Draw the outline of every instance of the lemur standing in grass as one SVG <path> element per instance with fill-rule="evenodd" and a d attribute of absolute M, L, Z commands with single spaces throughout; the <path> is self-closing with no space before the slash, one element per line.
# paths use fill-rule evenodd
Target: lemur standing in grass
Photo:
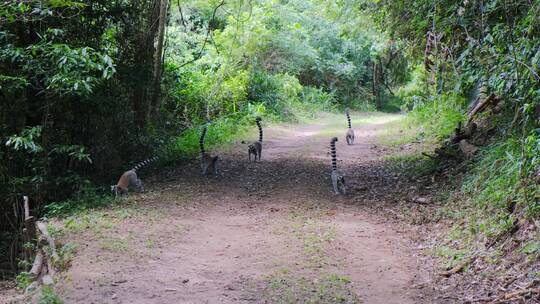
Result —
<path fill-rule="evenodd" d="M 346 115 L 348 122 L 348 129 L 346 135 L 346 140 L 348 145 L 350 145 L 354 144 L 355 134 L 354 136 L 354 131 L 352 128 L 351 120 L 349 110 L 347 107 L 346 111 Z"/>
<path fill-rule="evenodd" d="M 201 170 L 202 175 L 207 176 L 208 174 L 209 168 L 212 172 L 212 174 L 216 175 L 217 173 L 217 164 L 219 157 L 217 156 L 212 156 L 204 150 L 204 142 L 207 131 L 207 125 L 205 125 L 202 131 L 202 133 L 199 140 L 201 159 L 200 158 Z"/>
<path fill-rule="evenodd" d="M 258 156 L 259 161 L 261 160 L 262 148 L 263 136 L 263 132 L 261 124 L 261 119 L 262 118 L 258 117 L 256 118 L 256 122 L 259 132 L 259 140 L 252 143 L 248 145 L 248 158 L 250 162 L 251 160 L 251 156 L 253 153 L 254 157 L 254 161 L 256 162 Z"/>
<path fill-rule="evenodd" d="M 146 160 L 138 164 L 131 169 L 123 173 L 119 180 L 117 184 L 111 186 L 111 190 L 115 195 L 115 197 L 121 196 L 127 194 L 130 187 L 134 187 L 140 192 L 144 192 L 144 188 L 142 182 L 137 175 L 137 171 L 155 160 L 160 158 L 156 156 Z"/>
<path fill-rule="evenodd" d="M 346 188 L 345 179 L 337 170 L 337 165 L 336 148 L 335 144 L 338 140 L 338 138 L 337 137 L 333 137 L 330 143 L 331 149 L 330 149 L 332 161 L 332 165 L 331 178 L 333 187 L 335 194 L 341 194 L 345 195 L 346 193 Z"/>

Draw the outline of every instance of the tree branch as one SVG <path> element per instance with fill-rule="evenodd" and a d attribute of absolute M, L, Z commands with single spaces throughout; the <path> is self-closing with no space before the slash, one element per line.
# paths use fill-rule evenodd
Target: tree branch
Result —
<path fill-rule="evenodd" d="M 225 4 L 225 0 L 223 0 L 214 8 L 212 16 L 209 22 L 208 21 L 207 31 L 203 44 L 196 57 L 191 60 L 180 65 L 180 67 L 183 67 L 196 61 L 201 58 L 209 38 L 211 31 L 211 26 L 210 28 L 211 23 L 215 20 L 215 16 L 217 12 L 218 9 Z"/>
<path fill-rule="evenodd" d="M 184 16 L 182 10 L 180 3 L 180 0 L 177 0 L 178 8 L 180 15 L 182 24 L 185 30 L 187 31 L 187 27 Z"/>

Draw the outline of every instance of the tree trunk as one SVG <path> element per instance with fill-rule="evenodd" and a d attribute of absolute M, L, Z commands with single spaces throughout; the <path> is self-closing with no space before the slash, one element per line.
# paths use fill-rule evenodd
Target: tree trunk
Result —
<path fill-rule="evenodd" d="M 137 126 L 142 130 L 147 124 L 152 105 L 152 96 L 151 87 L 153 83 L 153 57 L 155 53 L 154 43 L 159 26 L 158 21 L 160 10 L 160 5 L 162 0 L 155 0 L 146 4 L 148 17 L 141 30 L 138 42 L 138 47 L 135 54 L 135 62 L 138 67 L 136 74 L 137 82 L 133 84 L 133 109 L 135 116 L 134 118 Z"/>
<path fill-rule="evenodd" d="M 375 98 L 375 103 L 377 111 L 382 109 L 382 102 L 380 94 L 380 87 L 379 89 L 380 83 L 380 68 L 379 64 L 375 61 L 373 63 L 373 78 L 372 82 L 373 86 L 372 88 L 373 90 L 373 94 Z"/>
<path fill-rule="evenodd" d="M 160 104 L 159 100 L 160 98 L 161 89 L 160 84 L 161 84 L 163 47 L 164 43 L 165 30 L 167 15 L 168 4 L 168 0 L 160 0 L 159 20 L 157 40 L 157 46 L 155 50 L 154 58 L 153 81 L 153 88 L 152 105 L 151 112 L 154 116 L 158 112 Z"/>

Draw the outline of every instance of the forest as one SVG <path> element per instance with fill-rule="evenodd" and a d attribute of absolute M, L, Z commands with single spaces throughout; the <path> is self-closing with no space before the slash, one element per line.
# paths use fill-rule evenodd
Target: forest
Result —
<path fill-rule="evenodd" d="M 0 302 L 15 303 L 119 303 L 132 301 L 145 303 L 540 303 L 540 0 L 175 0 L 0 0 Z M 140 194 L 130 188 L 127 197 L 116 197 L 110 190 L 122 173 L 151 159 L 138 173 L 146 189 Z M 345 176 L 347 195 L 333 195 L 330 159 L 336 155 L 335 135 L 337 140 L 337 167 Z M 206 177 L 199 172 L 201 141 L 208 153 L 217 155 L 218 175 Z M 244 140 L 258 139 L 257 126 L 261 130 L 262 160 L 253 163 Z M 347 120 L 356 137 L 353 145 L 346 142 Z M 365 268 L 358 261 L 386 261 L 377 268 Z M 147 270 L 134 267 L 146 260 L 159 261 Z M 154 286 L 130 271 L 155 277 Z M 351 231 L 369 231 L 374 234 L 360 239 Z M 109 273 L 82 275 L 94 267 Z M 104 283 L 98 287 L 85 286 L 85 280 Z M 160 280 L 172 286 L 158 293 Z M 375 276 L 383 268 L 396 273 Z M 222 280 L 225 287 L 211 282 L 214 277 Z M 171 252 L 182 252 L 182 258 L 172 258 Z M 129 269 L 124 278 L 112 277 Z M 123 262 L 110 269 L 117 259 Z"/>

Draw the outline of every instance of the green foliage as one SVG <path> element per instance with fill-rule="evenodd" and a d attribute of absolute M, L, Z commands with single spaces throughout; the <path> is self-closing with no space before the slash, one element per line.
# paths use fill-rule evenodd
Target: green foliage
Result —
<path fill-rule="evenodd" d="M 65 302 L 55 293 L 54 289 L 48 286 L 44 286 L 41 291 L 41 294 L 39 299 L 38 304 L 62 304 Z"/>
<path fill-rule="evenodd" d="M 84 211 L 90 209 L 97 208 L 109 205 L 115 201 L 111 195 L 102 189 L 99 189 L 91 187 L 84 187 L 69 198 L 58 202 L 51 202 L 45 206 L 45 214 L 49 216 L 61 216 Z"/>
<path fill-rule="evenodd" d="M 483 102 L 485 97 L 479 94 L 481 87 L 488 97 L 492 93 L 503 101 L 499 113 L 494 114 L 488 109 L 474 118 L 480 127 L 472 143 L 481 146 L 479 154 L 470 160 L 469 172 L 464 175 L 462 183 L 451 201 L 456 224 L 453 231 L 460 231 L 453 238 L 451 251 L 458 252 L 465 248 L 485 249 L 487 242 L 494 251 L 486 254 L 492 263 L 501 263 L 500 255 L 523 253 L 538 259 L 538 231 L 527 231 L 522 237 L 530 239 L 518 250 L 504 241 L 519 229 L 526 230 L 530 223 L 536 223 L 540 214 L 540 189 L 538 182 L 540 175 L 540 133 L 539 129 L 540 91 L 540 25 L 538 17 L 540 1 L 517 0 L 505 1 L 408 1 L 402 0 L 388 1 L 366 0 L 362 2 L 362 8 L 371 13 L 379 27 L 408 47 L 408 54 L 417 66 L 410 76 L 410 82 L 398 90 L 397 94 L 403 101 L 405 110 L 410 111 L 408 119 L 411 126 L 419 129 L 424 140 L 439 142 L 448 139 L 458 122 L 463 122 L 466 108 L 472 108 L 475 102 Z"/>
<path fill-rule="evenodd" d="M 242 115 L 240 119 L 234 116 L 219 118 L 208 125 L 208 130 L 205 141 L 205 148 L 209 150 L 217 146 L 229 145 L 243 136 L 249 129 L 249 124 L 253 130 L 255 117 L 253 116 L 244 116 Z M 199 139 L 202 131 L 202 127 L 197 128 L 193 128 L 186 131 L 180 136 L 176 140 L 172 148 L 176 154 L 194 156 L 198 155 L 199 151 Z M 248 121 L 252 118 L 250 124 Z"/>
<path fill-rule="evenodd" d="M 443 245 L 435 248 L 434 253 L 437 256 L 445 259 L 446 263 L 445 268 L 450 269 L 463 261 L 463 259 L 467 257 L 468 252 L 464 249 L 459 250 Z"/>
<path fill-rule="evenodd" d="M 21 135 L 12 135 L 6 142 L 6 146 L 10 147 L 15 150 L 20 150 L 22 149 L 32 153 L 42 152 L 43 148 L 36 143 L 37 138 L 41 136 L 42 129 L 41 125 L 36 127 L 27 128 L 21 132 Z"/>
<path fill-rule="evenodd" d="M 17 285 L 20 289 L 25 290 L 32 282 L 32 280 L 29 273 L 27 272 L 22 272 L 18 274 L 16 278 Z"/>
<path fill-rule="evenodd" d="M 454 92 L 464 96 L 473 96 L 475 87 L 481 78 L 487 79 L 487 91 L 508 100 L 506 109 L 511 111 L 517 108 L 524 114 L 520 122 L 531 124 L 536 119 L 529 109 L 538 102 L 540 76 L 538 71 L 540 56 L 538 52 L 540 45 L 538 38 L 540 34 L 540 27 L 537 14 L 540 1 L 515 0 L 506 2 L 492 1 L 488 3 L 469 1 L 433 1 L 423 0 L 410 2 L 402 0 L 392 1 L 381 1 L 365 0 L 362 6 L 374 16 L 380 26 L 386 30 L 394 37 L 399 38 L 408 44 L 417 61 L 428 61 L 434 74 L 432 79 L 438 93 Z M 428 32 L 438 36 L 436 46 L 425 54 Z M 480 27 L 477 20 L 482 20 Z"/>
<path fill-rule="evenodd" d="M 480 161 L 464 182 L 462 191 L 465 196 L 470 197 L 469 202 L 472 208 L 471 212 L 475 213 L 477 220 L 470 223 L 476 227 L 471 227 L 470 231 L 492 237 L 513 229 L 513 222 L 516 217 L 535 218 L 540 214 L 535 197 L 538 195 L 538 187 L 522 181 L 523 166 L 527 164 L 527 160 L 521 157 L 522 145 L 520 141 L 514 138 L 510 138 L 504 141 L 495 143 L 485 148 L 479 157 Z"/>
<path fill-rule="evenodd" d="M 51 28 L 44 33 L 40 41 L 27 47 L 18 47 L 13 44 L 9 43 L 13 36 L 4 32 L 0 32 L 0 40 L 7 42 L 0 52 L 0 60 L 7 62 L 12 65 L 17 65 L 21 67 L 20 73 L 34 75 L 42 80 L 44 91 L 62 95 L 68 94 L 83 95 L 90 94 L 99 81 L 111 78 L 115 71 L 112 60 L 108 55 L 100 53 L 89 47 L 73 48 L 69 45 L 55 42 L 65 37 L 65 31 Z M 12 87 L 6 86 L 8 90 L 21 88 L 20 84 Z M 21 79 L 20 83 L 30 84 L 27 80 Z M 4 77 L 14 78 L 10 74 Z"/>
<path fill-rule="evenodd" d="M 429 85 L 428 87 L 427 82 L 428 76 L 423 66 L 417 65 L 411 73 L 409 81 L 403 86 L 398 89 L 396 93 L 397 96 L 402 99 L 403 109 L 410 111 L 415 105 L 420 103 L 423 100 L 427 98 L 430 94 Z"/>
<path fill-rule="evenodd" d="M 521 251 L 526 254 L 535 256 L 535 258 L 538 258 L 540 255 L 540 242 L 538 241 L 532 241 L 523 246 L 521 250 Z"/>
<path fill-rule="evenodd" d="M 419 96 L 415 99 L 408 117 L 409 122 L 414 126 L 420 126 L 420 133 L 419 135 L 429 140 L 435 140 L 440 141 L 449 137 L 453 132 L 458 123 L 464 120 L 465 104 L 465 99 L 455 94 L 444 95 L 434 96 L 436 97 L 423 98 Z"/>
<path fill-rule="evenodd" d="M 55 201 L 51 208 L 55 212 L 66 212 L 79 203 L 85 208 L 93 204 L 99 205 L 101 199 L 81 198 L 80 194 L 93 184 L 111 184 L 129 165 L 151 156 L 160 144 L 179 132 L 173 116 L 167 109 L 160 111 L 160 102 L 153 103 L 149 95 L 157 95 L 152 80 L 155 32 L 152 27 L 156 18 L 153 1 L 134 1 L 112 2 L 107 0 L 85 1 L 56 0 L 52 1 L 29 0 L 25 1 L 3 1 L 0 8 L 0 139 L 0 232 L 11 230 L 0 241 L 0 252 L 7 252 L 20 225 L 13 216 L 14 205 L 20 205 L 21 195 L 29 195 L 35 216 L 42 216 L 47 204 Z M 5 265 L 10 256 L 2 253 L 0 265 Z M 16 271 L 16 265 L 12 265 L 12 271 Z"/>
<path fill-rule="evenodd" d="M 169 39 L 179 47 L 169 50 L 168 65 L 176 68 L 177 78 L 190 82 L 182 88 L 182 94 L 191 94 L 203 88 L 210 100 L 202 101 L 211 104 L 215 104 L 214 98 L 221 99 L 221 103 L 230 104 L 232 100 L 223 100 L 221 91 L 227 92 L 228 82 L 233 82 L 236 87 L 242 87 L 243 81 L 234 81 L 234 77 L 249 71 L 248 97 L 251 102 L 262 102 L 272 111 L 287 116 L 289 112 L 279 113 L 288 107 L 287 102 L 294 102 L 298 94 L 288 89 L 297 90 L 296 80 L 301 86 L 318 88 L 336 97 L 336 103 L 352 106 L 363 106 L 372 100 L 372 61 L 384 58 L 390 62 L 383 68 L 402 73 L 388 73 L 392 75 L 406 75 L 407 68 L 395 43 L 388 43 L 384 36 L 371 30 L 369 20 L 351 3 L 328 4 L 315 1 L 294 1 L 285 2 L 265 1 L 248 5 L 242 2 L 225 5 L 232 12 L 228 14 L 218 9 L 216 19 L 207 20 L 209 13 L 208 3 L 201 1 L 191 1 L 182 6 L 183 18 L 175 13 L 173 17 L 178 23 L 170 26 Z M 206 32 L 211 22 L 219 22 L 220 28 L 210 28 L 211 46 Z M 387 81 L 390 87 L 400 83 L 399 77 L 390 76 Z M 199 81 L 191 82 L 192 77 L 187 75 L 195 75 Z M 235 94 L 225 94 L 229 99 Z M 241 22 L 236 15 L 244 17 Z M 200 55 L 200 59 L 193 62 Z"/>
<path fill-rule="evenodd" d="M 453 132 L 458 123 L 464 120 L 464 116 L 466 109 L 466 100 L 458 94 L 453 92 L 444 93 L 439 95 L 433 95 L 427 82 L 428 76 L 422 66 L 417 66 L 411 74 L 409 83 L 399 89 L 396 94 L 402 101 L 402 108 L 409 111 L 407 121 L 410 127 L 419 128 L 419 136 L 430 141 L 441 141 L 449 137 Z"/>
<path fill-rule="evenodd" d="M 262 103 L 268 111 L 274 115 L 290 119 L 293 114 L 292 109 L 292 105 L 300 103 L 300 94 L 303 88 L 296 77 L 286 74 L 279 74 L 273 75 L 267 74 L 263 71 L 256 71 L 251 75 L 249 90 L 249 100 Z"/>

